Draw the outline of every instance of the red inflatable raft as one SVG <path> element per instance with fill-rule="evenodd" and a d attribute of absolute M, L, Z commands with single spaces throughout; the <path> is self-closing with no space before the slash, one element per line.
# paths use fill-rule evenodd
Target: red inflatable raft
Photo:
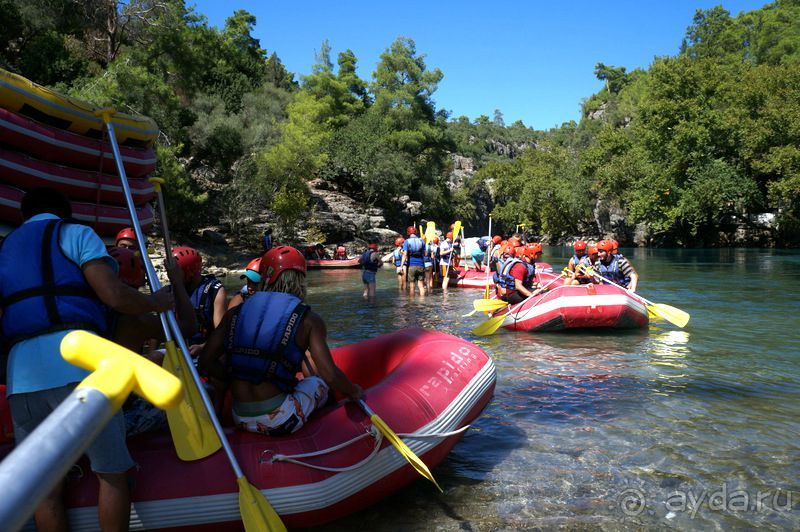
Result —
<path fill-rule="evenodd" d="M 331 269 L 354 268 L 360 267 L 359 261 L 359 257 L 342 260 L 331 259 L 311 260 L 307 260 L 307 268 L 312 269 Z"/>
<path fill-rule="evenodd" d="M 452 287 L 469 288 L 477 288 L 484 289 L 487 283 L 486 271 L 479 272 L 472 269 L 463 270 L 459 268 L 457 277 L 451 275 L 448 286 Z M 541 274 L 552 272 L 552 266 L 548 263 L 536 262 L 536 272 Z M 488 280 L 490 288 L 494 286 L 494 282 L 491 273 Z"/>
<path fill-rule="evenodd" d="M 40 123 L 0 107 L 0 142 L 39 159 L 88 170 L 105 172 L 116 175 L 116 168 L 111 147 L 108 143 Z M 138 149 L 122 145 L 120 151 L 128 177 L 141 177 L 154 170 L 156 165 L 156 157 L 152 149 Z"/>
<path fill-rule="evenodd" d="M 551 285 L 551 290 L 540 296 L 533 297 L 511 308 L 502 326 L 507 329 L 529 331 L 551 331 L 582 328 L 607 328 L 626 329 L 646 327 L 649 321 L 646 306 L 628 291 L 608 284 L 598 285 L 593 284 L 565 286 L 557 282 Z M 548 280 L 543 273 L 539 283 L 547 284 Z"/>
<path fill-rule="evenodd" d="M 92 227 L 100 236 L 113 236 L 120 230 L 131 225 L 131 219 L 128 211 L 125 207 L 101 205 L 90 203 L 72 202 L 73 218 Z M 20 210 L 20 201 L 24 195 L 24 191 L 8 186 L 0 184 L 0 221 L 17 226 L 23 222 Z M 145 204 L 137 209 L 137 216 L 144 232 L 149 230 L 153 223 L 153 212 L 149 204 Z"/>
<path fill-rule="evenodd" d="M 384 440 L 357 405 L 343 401 L 313 415 L 307 425 L 291 436 L 275 438 L 230 429 L 226 431 L 237 459 L 250 483 L 260 489 L 288 527 L 308 527 L 326 523 L 369 506 L 421 478 L 391 445 Z M 479 347 L 457 337 L 420 329 L 408 329 L 333 350 L 333 357 L 345 373 L 365 389 L 368 405 L 432 468 L 441 462 L 460 438 L 462 429 L 479 415 L 493 394 L 496 376 L 493 362 Z M 223 451 L 196 462 L 182 462 L 177 458 L 169 434 L 145 434 L 128 441 L 133 458 L 138 463 L 132 493 L 131 529 L 241 530 L 237 484 Z M 84 475 L 69 477 L 66 489 L 71 530 L 97 530 L 97 484 L 86 463 L 79 463 Z M 2 456 L 10 449 L 0 446 Z"/>

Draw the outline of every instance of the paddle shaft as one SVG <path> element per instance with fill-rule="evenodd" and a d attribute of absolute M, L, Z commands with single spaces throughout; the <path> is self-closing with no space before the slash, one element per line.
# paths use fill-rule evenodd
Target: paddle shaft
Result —
<path fill-rule="evenodd" d="M 169 329 L 173 332 L 181 353 L 190 371 L 193 380 L 199 391 L 204 405 L 207 410 L 211 421 L 220 440 L 237 479 L 244 476 L 216 415 L 212 404 L 189 354 L 189 349 L 182 335 L 173 311 L 169 311 L 160 314 L 166 341 L 173 341 Z M 118 145 L 116 139 L 113 125 L 110 120 L 105 120 L 109 135 L 110 144 L 114 153 L 116 166 L 121 179 L 127 206 L 131 216 L 133 227 L 143 259 L 152 291 L 160 290 L 160 283 L 146 249 L 145 243 L 134 205 Z M 163 203 L 160 195 L 159 200 L 160 206 L 163 210 Z M 162 224 L 166 226 L 164 217 Z"/>
<path fill-rule="evenodd" d="M 655 306 L 655 303 L 652 302 L 621 285 L 606 278 L 601 275 L 593 269 L 591 271 L 594 277 L 602 281 L 615 286 L 624 290 L 634 297 L 640 300 L 646 304 L 646 305 Z"/>

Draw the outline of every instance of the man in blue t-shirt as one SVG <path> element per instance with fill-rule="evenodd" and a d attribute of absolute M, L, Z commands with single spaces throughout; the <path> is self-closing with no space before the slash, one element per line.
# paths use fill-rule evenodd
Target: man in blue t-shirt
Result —
<path fill-rule="evenodd" d="M 167 287 L 154 294 L 144 294 L 126 285 L 117 277 L 117 262 L 107 254 L 104 244 L 91 228 L 67 221 L 71 216 L 71 204 L 63 194 L 51 188 L 39 188 L 27 193 L 20 202 L 24 224 L 8 235 L 0 248 L 0 301 L 2 305 L 2 333 L 12 343 L 8 363 L 8 397 L 17 445 L 24 440 L 73 390 L 78 382 L 88 376 L 88 372 L 66 362 L 60 355 L 60 341 L 78 325 L 101 334 L 106 330 L 105 305 L 120 313 L 131 314 L 165 311 L 174 307 L 174 298 Z M 128 529 L 130 502 L 127 472 L 134 464 L 125 445 L 125 427 L 121 411 L 117 413 L 85 452 L 99 480 L 98 512 L 100 529 Z M 66 529 L 67 524 L 62 481 L 36 509 L 34 516 L 38 530 Z"/>

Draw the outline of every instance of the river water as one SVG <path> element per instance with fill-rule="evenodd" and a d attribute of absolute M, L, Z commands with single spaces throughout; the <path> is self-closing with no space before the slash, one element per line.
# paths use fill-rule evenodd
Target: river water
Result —
<path fill-rule="evenodd" d="M 800 304 L 800 252 L 768 250 L 623 250 L 640 273 L 639 293 L 653 301 L 673 305 L 692 314 L 685 330 L 660 320 L 641 331 L 524 333 L 503 330 L 483 339 L 469 332 L 483 318 L 462 316 L 483 292 L 473 289 L 438 290 L 422 299 L 398 292 L 393 269 L 379 272 L 376 302 L 363 301 L 359 270 L 309 272 L 309 302 L 327 321 L 331 346 L 343 345 L 408 326 L 421 326 L 460 336 L 480 345 L 494 360 L 498 371 L 495 397 L 449 456 L 434 472 L 445 493 L 441 494 L 422 479 L 372 508 L 327 526 L 326 530 L 477 530 L 551 528 L 748 530 L 757 527 L 800 530 Z M 546 248 L 544 258 L 558 271 L 569 259 L 565 248 Z"/>

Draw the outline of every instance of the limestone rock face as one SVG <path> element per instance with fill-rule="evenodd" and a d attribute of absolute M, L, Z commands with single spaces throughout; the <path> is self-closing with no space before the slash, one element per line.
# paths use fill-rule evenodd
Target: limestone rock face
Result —
<path fill-rule="evenodd" d="M 329 183 L 321 180 L 316 180 L 309 183 L 313 213 L 309 214 L 307 221 L 309 225 L 316 225 L 321 232 L 325 235 L 328 242 L 349 242 L 362 237 L 371 230 L 378 229 L 386 229 L 386 219 L 382 209 L 376 208 L 366 208 L 344 193 L 332 189 Z"/>

